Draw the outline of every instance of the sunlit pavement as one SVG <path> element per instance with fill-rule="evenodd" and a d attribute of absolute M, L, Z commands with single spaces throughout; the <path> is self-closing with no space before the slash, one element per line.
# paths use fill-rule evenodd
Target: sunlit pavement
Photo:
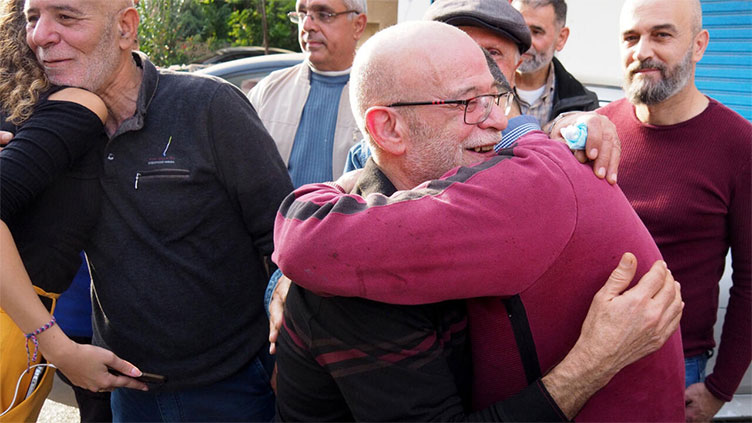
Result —
<path fill-rule="evenodd" d="M 56 375 L 54 381 L 53 387 L 41 410 L 38 420 L 39 423 L 76 423 L 80 422 L 80 418 L 73 391 L 70 387 L 60 380 Z"/>

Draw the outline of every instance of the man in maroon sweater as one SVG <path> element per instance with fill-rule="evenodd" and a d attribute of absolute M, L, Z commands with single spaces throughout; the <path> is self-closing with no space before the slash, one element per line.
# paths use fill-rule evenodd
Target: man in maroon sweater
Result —
<path fill-rule="evenodd" d="M 686 365 L 686 416 L 688 421 L 709 421 L 734 393 L 752 358 L 752 289 L 750 279 L 750 264 L 752 253 L 750 246 L 750 158 L 752 154 L 752 125 L 736 113 L 700 92 L 694 84 L 695 65 L 702 57 L 709 41 L 708 30 L 703 30 L 700 1 L 629 0 L 622 9 L 620 42 L 625 76 L 624 86 L 627 98 L 610 104 L 599 111 L 615 124 L 623 146 L 619 185 L 651 233 L 677 280 L 681 282 L 686 307 L 681 323 Z M 704 378 L 705 365 L 714 345 L 713 330 L 718 306 L 719 282 L 729 247 L 732 255 L 733 283 L 715 367 L 711 374 Z"/>

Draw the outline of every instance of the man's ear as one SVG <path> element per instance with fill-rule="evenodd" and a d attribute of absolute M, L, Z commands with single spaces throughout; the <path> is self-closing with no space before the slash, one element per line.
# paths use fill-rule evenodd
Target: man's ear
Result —
<path fill-rule="evenodd" d="M 707 47 L 709 42 L 709 34 L 706 29 L 702 29 L 694 38 L 693 43 L 692 61 L 695 63 L 699 62 L 702 58 Z"/>
<path fill-rule="evenodd" d="M 522 53 L 518 54 L 517 55 L 517 60 L 516 64 L 514 68 L 513 74 L 517 74 L 516 73 L 523 60 L 522 55 Z M 513 82 L 513 80 L 509 80 L 509 78 L 508 77 L 508 81 L 513 88 L 515 85 Z"/>
<path fill-rule="evenodd" d="M 404 136 L 404 126 L 401 117 L 392 108 L 381 106 L 374 106 L 367 110 L 365 116 L 365 123 L 368 133 L 373 141 L 383 150 L 391 154 L 396 156 L 404 154 L 405 149 Z"/>
<path fill-rule="evenodd" d="M 563 27 L 559 32 L 556 42 L 555 49 L 556 47 L 556 51 L 561 51 L 565 45 L 568 39 L 568 37 L 570 33 L 570 29 L 567 27 Z"/>
<path fill-rule="evenodd" d="M 118 23 L 120 42 L 120 47 L 124 50 L 133 50 L 137 40 L 139 23 L 140 19 L 137 10 L 131 7 L 124 10 L 119 18 Z"/>
<path fill-rule="evenodd" d="M 367 19 L 366 15 L 361 13 L 357 15 L 357 16 L 353 21 L 354 30 L 353 34 L 356 41 L 361 38 L 366 27 Z"/>

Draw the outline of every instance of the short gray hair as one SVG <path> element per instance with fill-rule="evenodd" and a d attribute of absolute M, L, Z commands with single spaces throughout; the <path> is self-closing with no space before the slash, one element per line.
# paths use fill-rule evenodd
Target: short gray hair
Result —
<path fill-rule="evenodd" d="M 361 14 L 367 14 L 367 0 L 344 0 L 345 7 L 349 10 L 354 10 Z"/>
<path fill-rule="evenodd" d="M 457 28 L 444 23 L 433 21 L 408 21 L 383 29 L 372 36 L 361 46 L 356 55 L 351 69 L 349 94 L 353 115 L 361 132 L 376 151 L 378 147 L 367 132 L 365 122 L 365 114 L 370 107 L 390 104 L 402 101 L 414 101 L 411 97 L 410 85 L 413 81 L 406 81 L 406 73 L 404 69 L 406 62 L 405 57 L 422 57 L 430 53 L 423 46 L 432 41 L 445 39 L 451 35 L 465 37 L 470 45 L 475 44 L 469 36 Z M 420 42 L 405 44 L 404 39 L 423 40 Z M 399 112 L 409 116 L 411 112 L 408 108 Z M 431 79 L 431 75 L 426 75 L 425 79 Z M 429 38 L 429 34 L 434 36 Z"/>
<path fill-rule="evenodd" d="M 695 35 L 702 31 L 703 24 L 702 23 L 702 9 L 700 0 L 693 0 L 690 7 L 692 8 L 691 20 L 691 24 L 692 34 Z"/>
<path fill-rule="evenodd" d="M 556 23 L 563 27 L 566 25 L 567 6 L 565 0 L 515 0 L 515 3 L 518 3 L 536 8 L 543 7 L 550 5 L 552 6 L 554 10 Z"/>

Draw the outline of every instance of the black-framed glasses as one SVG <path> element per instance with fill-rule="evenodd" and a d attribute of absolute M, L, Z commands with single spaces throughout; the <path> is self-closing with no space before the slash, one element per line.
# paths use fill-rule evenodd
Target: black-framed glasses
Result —
<path fill-rule="evenodd" d="M 479 124 L 485 121 L 490 114 L 494 103 L 499 107 L 501 98 L 505 98 L 503 107 L 506 114 L 512 102 L 513 94 L 512 90 L 507 92 L 495 94 L 487 94 L 478 96 L 465 100 L 438 100 L 427 102 L 400 102 L 391 104 L 386 107 L 420 106 L 427 105 L 448 105 L 455 104 L 464 106 L 464 122 L 469 125 Z"/>
<path fill-rule="evenodd" d="M 326 24 L 331 22 L 338 16 L 351 13 L 360 13 L 355 10 L 348 10 L 341 12 L 331 12 L 320 10 L 316 10 L 314 11 L 309 11 L 305 12 L 299 11 L 292 11 L 287 14 L 290 21 L 297 24 L 303 22 L 306 16 L 308 16 L 315 21 L 318 21 Z"/>

